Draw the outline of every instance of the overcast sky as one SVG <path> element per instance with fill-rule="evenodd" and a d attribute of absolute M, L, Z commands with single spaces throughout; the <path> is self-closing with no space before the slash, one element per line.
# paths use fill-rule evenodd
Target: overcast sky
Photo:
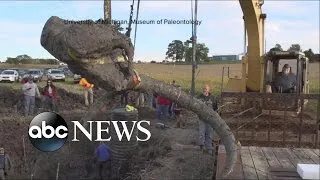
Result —
<path fill-rule="evenodd" d="M 92 19 L 96 20 L 103 17 L 103 1 L 6 1 L 0 1 L 0 60 L 4 61 L 8 57 L 15 57 L 22 54 L 27 54 L 34 58 L 53 58 L 40 44 L 40 37 L 42 29 L 45 23 L 50 16 L 58 16 L 65 19 L 76 20 Z M 292 44 L 299 43 L 303 50 L 312 48 L 314 52 L 319 53 L 319 8 L 319 1 L 270 1 L 266 0 L 262 10 L 267 14 L 266 25 L 266 31 L 267 49 L 269 49 L 277 43 L 281 44 L 285 50 Z M 200 43 L 205 43 L 209 48 L 209 55 L 234 54 L 239 54 L 243 52 L 243 25 L 242 12 L 238 1 L 224 0 L 226 1 L 199 1 L 198 16 L 198 20 L 202 21 L 198 28 L 198 39 Z M 136 59 L 144 61 L 156 60 L 159 61 L 164 59 L 168 44 L 173 40 L 177 39 L 184 41 L 191 37 L 191 25 L 181 25 L 155 24 L 153 25 L 138 25 L 136 48 Z M 151 1 L 141 0 L 139 20 L 157 20 L 161 19 L 184 20 L 191 20 L 191 1 Z M 132 1 L 112 1 L 112 13 L 113 19 L 122 20 L 129 20 L 130 6 Z M 128 26 L 124 23 L 123 27 Z"/>

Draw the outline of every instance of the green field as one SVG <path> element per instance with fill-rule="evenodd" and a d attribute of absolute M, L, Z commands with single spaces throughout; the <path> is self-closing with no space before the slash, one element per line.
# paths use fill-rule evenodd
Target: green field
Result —
<path fill-rule="evenodd" d="M 135 64 L 135 68 L 138 72 L 142 74 L 146 74 L 156 79 L 161 80 L 167 83 L 172 82 L 170 81 L 175 80 L 177 84 L 181 85 L 185 91 L 189 91 L 191 86 L 191 71 L 192 73 L 191 65 L 155 64 L 143 63 L 141 64 Z M 198 66 L 198 68 L 196 71 L 196 91 L 200 92 L 203 85 L 208 83 L 212 88 L 213 94 L 220 94 L 222 75 L 222 67 L 230 67 L 230 77 L 238 76 L 239 78 L 241 75 L 241 64 L 203 64 Z M 309 67 L 310 93 L 319 93 L 320 88 L 319 79 L 320 74 L 319 71 L 320 63 L 311 63 Z M 77 93 L 81 93 L 81 87 L 73 83 L 72 78 L 68 78 L 66 82 L 60 82 L 54 83 L 58 86 Z M 4 64 L 0 64 L 0 68 L 20 68 L 24 69 L 33 68 L 43 68 L 52 67 L 56 69 L 57 65 L 16 65 L 16 66 Z M 0 83 L 3 85 L 7 85 L 12 86 L 15 88 L 21 88 L 22 84 L 16 83 L 11 84 L 9 83 Z M 225 71 L 224 82 L 224 86 L 227 81 L 227 74 Z M 45 85 L 45 82 L 42 82 L 38 85 L 41 87 Z"/>

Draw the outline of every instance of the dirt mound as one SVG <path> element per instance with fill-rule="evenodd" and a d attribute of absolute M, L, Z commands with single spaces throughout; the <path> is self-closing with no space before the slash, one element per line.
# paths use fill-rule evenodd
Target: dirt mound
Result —
<path fill-rule="evenodd" d="M 22 114 L 24 109 L 23 104 L 24 98 L 22 90 L 19 90 L 4 86 L 0 86 L 0 106 L 4 108 L 0 108 L 0 113 L 4 116 L 10 116 L 17 113 Z M 60 110 L 67 111 L 71 111 L 75 109 L 86 109 L 83 103 L 84 102 L 84 98 L 80 95 L 75 93 L 68 92 L 64 89 L 58 88 L 57 93 L 59 97 L 58 102 L 58 111 Z M 36 97 L 35 112 L 35 114 L 41 112 L 43 106 L 43 102 L 41 98 Z M 40 93 L 42 90 L 42 88 L 39 88 Z"/>

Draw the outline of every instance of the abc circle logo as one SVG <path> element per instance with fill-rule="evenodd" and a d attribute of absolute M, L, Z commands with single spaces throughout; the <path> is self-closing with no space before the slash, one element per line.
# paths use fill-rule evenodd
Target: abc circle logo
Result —
<path fill-rule="evenodd" d="M 64 145 L 67 140 L 68 136 L 68 127 L 66 121 L 59 115 L 53 112 L 44 112 L 40 114 L 39 114 L 35 117 L 34 117 L 29 126 L 28 134 L 32 145 L 39 150 L 45 152 L 53 152 L 58 150 Z"/>

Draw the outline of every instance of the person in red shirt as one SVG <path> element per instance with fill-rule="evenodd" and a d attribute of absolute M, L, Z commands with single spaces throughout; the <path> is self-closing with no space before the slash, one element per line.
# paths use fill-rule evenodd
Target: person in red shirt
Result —
<path fill-rule="evenodd" d="M 164 128 L 166 125 L 169 114 L 168 111 L 169 113 L 169 106 L 171 103 L 167 98 L 159 96 L 157 96 L 157 101 L 156 114 L 157 120 L 161 121 L 160 122 L 164 124 Z"/>
<path fill-rule="evenodd" d="M 57 98 L 58 100 L 57 95 L 56 88 L 53 84 L 51 80 L 47 80 L 47 84 L 44 88 L 43 91 L 42 95 L 43 93 L 45 100 L 44 98 L 44 103 L 48 109 L 49 109 L 53 111 L 57 111 Z"/>

